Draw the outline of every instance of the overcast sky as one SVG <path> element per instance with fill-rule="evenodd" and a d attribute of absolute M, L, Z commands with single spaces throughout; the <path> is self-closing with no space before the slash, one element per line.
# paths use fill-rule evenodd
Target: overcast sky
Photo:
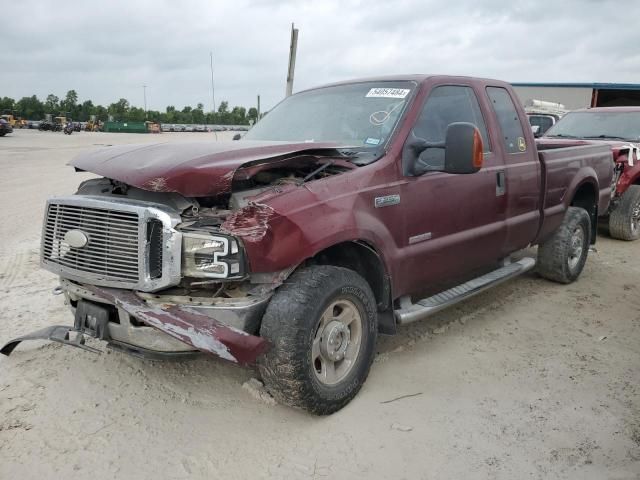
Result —
<path fill-rule="evenodd" d="M 291 21 L 300 29 L 294 91 L 331 81 L 371 75 L 401 73 L 438 73 L 493 77 L 509 81 L 614 82 L 640 83 L 640 0 L 602 1 L 579 0 L 533 1 L 464 0 L 460 1 L 362 1 L 334 0 L 290 2 L 265 0 L 237 1 L 52 1 L 9 0 L 1 3 L 0 41 L 0 96 L 20 97 L 35 94 L 43 99 L 51 92 L 63 98 L 69 88 L 77 91 L 80 101 L 88 99 L 104 105 L 126 97 L 132 105 L 143 106 L 143 84 L 147 84 L 148 109 L 164 109 L 168 104 L 181 108 L 203 102 L 206 111 L 212 109 L 209 52 L 213 51 L 216 103 L 227 99 L 231 105 L 253 106 L 261 93 L 263 110 L 270 108 L 284 96 Z"/>

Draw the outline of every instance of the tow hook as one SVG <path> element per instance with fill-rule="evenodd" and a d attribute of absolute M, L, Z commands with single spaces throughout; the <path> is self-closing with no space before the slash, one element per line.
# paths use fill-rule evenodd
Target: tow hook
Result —
<path fill-rule="evenodd" d="M 64 292 L 63 288 L 61 286 L 57 286 L 52 290 L 52 294 L 57 296 L 63 294 Z"/>

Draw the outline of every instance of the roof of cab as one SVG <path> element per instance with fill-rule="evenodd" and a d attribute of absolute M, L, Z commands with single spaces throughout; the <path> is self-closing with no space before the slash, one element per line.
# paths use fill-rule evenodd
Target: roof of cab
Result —
<path fill-rule="evenodd" d="M 457 80 L 463 80 L 467 81 L 472 80 L 483 84 L 490 83 L 501 86 L 510 85 L 508 82 L 494 79 L 468 76 L 435 74 L 400 74 L 396 75 L 390 75 L 358 78 L 345 80 L 316 86 L 302 90 L 297 93 L 323 88 L 357 83 L 380 82 L 393 82 L 412 81 L 419 84 L 431 78 L 437 78 L 442 80 L 446 80 L 454 82 Z"/>

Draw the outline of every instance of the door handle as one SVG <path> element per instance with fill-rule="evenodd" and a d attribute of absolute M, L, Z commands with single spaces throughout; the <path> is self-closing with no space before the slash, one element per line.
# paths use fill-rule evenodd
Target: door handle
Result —
<path fill-rule="evenodd" d="M 503 170 L 501 171 L 496 172 L 496 196 L 502 196 L 504 195 L 506 191 L 505 173 Z"/>

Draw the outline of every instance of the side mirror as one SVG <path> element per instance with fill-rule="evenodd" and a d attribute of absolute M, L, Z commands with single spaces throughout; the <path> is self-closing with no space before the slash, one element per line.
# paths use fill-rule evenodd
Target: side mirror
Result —
<path fill-rule="evenodd" d="M 542 132 L 540 126 L 538 125 L 532 125 L 531 128 L 535 138 L 538 138 L 542 136 L 544 132 Z"/>
<path fill-rule="evenodd" d="M 473 124 L 464 122 L 457 122 L 449 125 L 446 132 L 445 149 L 445 159 L 444 172 L 454 174 L 469 174 L 478 172 L 483 167 L 483 144 L 481 135 L 478 129 Z"/>
<path fill-rule="evenodd" d="M 233 136 L 232 140 L 240 140 L 241 138 L 241 134 L 238 133 Z"/>
<path fill-rule="evenodd" d="M 473 124 L 464 122 L 456 122 L 448 125 L 444 142 L 429 142 L 416 136 L 412 131 L 403 151 L 403 167 L 405 175 L 418 176 L 428 172 L 443 172 L 453 174 L 468 174 L 475 173 L 481 169 L 483 164 L 483 144 L 480 132 Z M 427 153 L 428 149 L 439 149 L 444 150 L 444 155 L 439 155 L 435 152 Z"/>

